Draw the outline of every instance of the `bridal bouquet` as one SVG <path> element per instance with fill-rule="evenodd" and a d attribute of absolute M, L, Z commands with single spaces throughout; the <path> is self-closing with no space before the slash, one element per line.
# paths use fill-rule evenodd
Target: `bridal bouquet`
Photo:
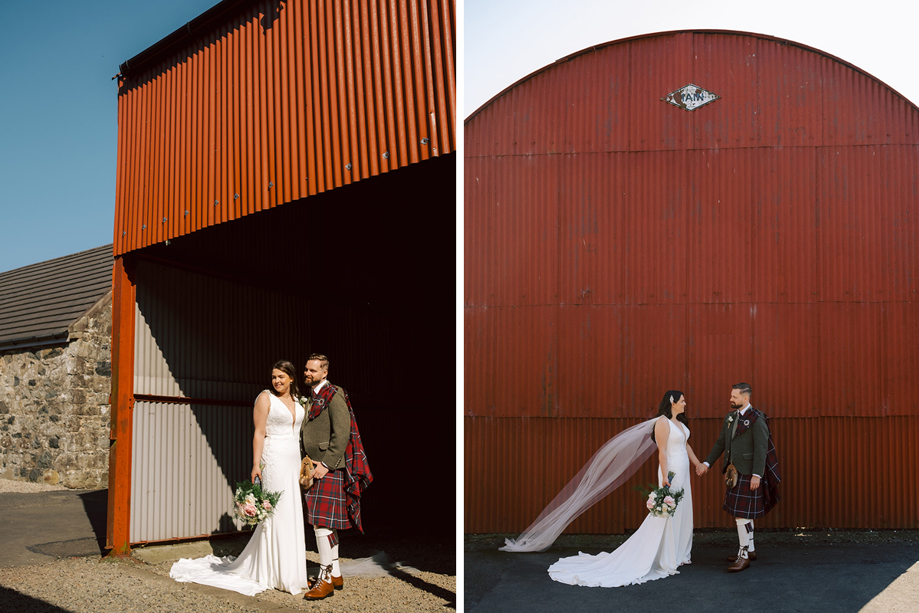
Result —
<path fill-rule="evenodd" d="M 249 525 L 256 525 L 271 515 L 274 511 L 282 492 L 268 492 L 262 489 L 260 482 L 256 479 L 256 483 L 249 482 L 237 483 L 237 488 L 235 494 L 235 513 L 236 517 Z"/>
<path fill-rule="evenodd" d="M 656 517 L 660 517 L 667 518 L 672 516 L 684 494 L 683 488 L 676 492 L 671 492 L 669 486 L 663 486 L 656 488 L 648 485 L 653 488 L 648 495 L 646 505 L 650 514 Z M 672 481 L 675 475 L 673 471 L 668 471 L 668 480 Z"/>

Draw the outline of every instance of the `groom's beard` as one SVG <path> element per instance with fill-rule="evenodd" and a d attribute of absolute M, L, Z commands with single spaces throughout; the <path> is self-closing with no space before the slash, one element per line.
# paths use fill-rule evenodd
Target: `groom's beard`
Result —
<path fill-rule="evenodd" d="M 743 407 L 743 405 L 741 404 L 736 404 L 732 402 L 730 406 L 734 409 L 739 409 Z"/>

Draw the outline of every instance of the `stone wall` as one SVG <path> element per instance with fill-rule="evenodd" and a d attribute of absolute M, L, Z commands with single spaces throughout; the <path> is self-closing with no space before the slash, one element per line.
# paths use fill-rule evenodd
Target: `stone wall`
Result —
<path fill-rule="evenodd" d="M 112 302 L 110 293 L 70 327 L 70 342 L 58 346 L 0 351 L 0 478 L 57 484 L 80 489 L 95 489 L 108 487 L 108 463 L 110 408 Z"/>

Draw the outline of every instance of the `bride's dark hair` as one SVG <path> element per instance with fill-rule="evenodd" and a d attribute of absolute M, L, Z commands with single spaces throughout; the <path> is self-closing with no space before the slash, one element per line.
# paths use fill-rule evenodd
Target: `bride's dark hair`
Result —
<path fill-rule="evenodd" d="M 664 416 L 668 419 L 672 419 L 672 403 L 677 402 L 683 397 L 683 392 L 676 390 L 668 390 L 664 395 L 659 405 L 659 410 L 657 416 Z M 677 415 L 677 420 L 688 426 L 688 419 L 684 413 Z M 651 439 L 656 441 L 653 430 L 652 429 Z"/>
<path fill-rule="evenodd" d="M 272 370 L 280 370 L 286 373 L 291 380 L 290 393 L 291 398 L 295 400 L 300 396 L 297 381 L 296 367 L 290 361 L 284 360 L 279 360 L 273 365 Z M 278 395 L 272 387 L 269 391 L 276 396 Z"/>

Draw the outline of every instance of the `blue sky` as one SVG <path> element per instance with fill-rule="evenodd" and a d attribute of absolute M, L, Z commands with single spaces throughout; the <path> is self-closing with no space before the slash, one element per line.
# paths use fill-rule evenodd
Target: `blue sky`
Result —
<path fill-rule="evenodd" d="M 219 0 L 51 0 L 40 3 L 0 0 L 0 21 L 4 29 L 0 41 L 0 187 L 0 272 L 112 243 L 114 213 L 117 122 L 117 84 L 112 79 L 120 65 L 216 4 Z"/>

